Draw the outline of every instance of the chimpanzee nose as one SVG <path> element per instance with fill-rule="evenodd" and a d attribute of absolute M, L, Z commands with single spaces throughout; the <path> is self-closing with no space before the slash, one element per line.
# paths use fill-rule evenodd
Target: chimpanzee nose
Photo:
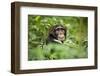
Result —
<path fill-rule="evenodd" d="M 62 32 L 58 33 L 61 35 L 64 35 L 64 33 Z"/>

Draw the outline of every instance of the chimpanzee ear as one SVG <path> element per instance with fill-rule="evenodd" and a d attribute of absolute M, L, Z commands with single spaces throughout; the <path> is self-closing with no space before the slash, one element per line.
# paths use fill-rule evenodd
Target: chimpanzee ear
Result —
<path fill-rule="evenodd" d="M 55 36 L 55 30 L 53 28 L 50 32 L 50 35 Z"/>
<path fill-rule="evenodd" d="M 65 35 L 65 39 L 67 36 L 67 27 L 64 27 Z"/>
<path fill-rule="evenodd" d="M 52 36 L 52 38 L 56 38 L 55 27 L 52 27 L 49 32 L 49 36 Z"/>

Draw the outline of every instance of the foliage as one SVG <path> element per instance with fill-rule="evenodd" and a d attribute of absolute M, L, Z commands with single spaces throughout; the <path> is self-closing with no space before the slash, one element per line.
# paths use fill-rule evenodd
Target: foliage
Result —
<path fill-rule="evenodd" d="M 49 60 L 54 59 L 62 59 L 79 58 L 86 58 L 88 53 L 87 51 L 88 43 L 87 32 L 88 32 L 87 28 L 88 30 L 88 23 L 87 25 L 88 18 L 86 17 L 82 17 L 66 16 L 50 16 L 34 15 L 29 15 L 28 18 L 28 60 L 44 60 L 51 59 Z M 57 44 L 52 44 L 46 45 L 46 40 L 48 36 L 49 29 L 53 26 L 57 24 L 61 24 L 65 26 L 67 30 L 67 36 L 65 41 L 63 45 L 59 44 L 55 45 Z"/>

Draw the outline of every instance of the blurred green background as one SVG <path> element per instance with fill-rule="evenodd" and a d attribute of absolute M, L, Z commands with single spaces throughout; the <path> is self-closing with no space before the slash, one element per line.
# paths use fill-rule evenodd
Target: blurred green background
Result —
<path fill-rule="evenodd" d="M 45 60 L 62 59 L 72 59 L 83 58 L 87 58 L 88 54 L 88 49 L 87 51 L 88 47 L 88 18 L 86 17 L 82 17 L 66 16 L 50 16 L 34 15 L 28 15 L 28 60 Z M 50 44 L 46 45 L 46 40 L 48 36 L 49 29 L 53 26 L 57 24 L 60 24 L 66 26 L 67 28 L 67 36 L 65 41 L 64 44 L 60 44 L 54 45 L 56 44 Z"/>

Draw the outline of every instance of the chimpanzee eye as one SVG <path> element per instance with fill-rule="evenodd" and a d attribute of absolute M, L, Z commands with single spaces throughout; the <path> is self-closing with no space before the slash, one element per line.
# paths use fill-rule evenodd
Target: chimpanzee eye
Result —
<path fill-rule="evenodd" d="M 64 28 L 61 28 L 61 30 L 64 30 Z"/>

